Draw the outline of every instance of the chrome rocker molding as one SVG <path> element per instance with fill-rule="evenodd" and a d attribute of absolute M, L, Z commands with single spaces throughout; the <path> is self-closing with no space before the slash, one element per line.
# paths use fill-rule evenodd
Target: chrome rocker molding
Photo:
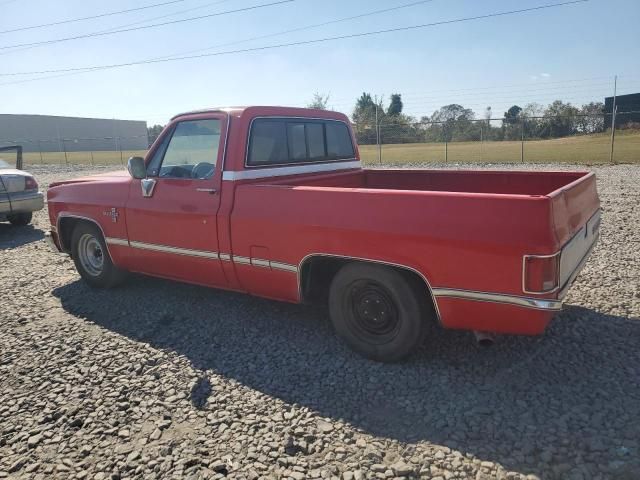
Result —
<path fill-rule="evenodd" d="M 562 310 L 563 303 L 561 300 L 532 298 L 519 296 L 495 293 L 446 288 L 436 288 L 432 290 L 434 296 L 440 298 L 452 298 L 512 305 L 540 310 L 557 311 Z"/>
<path fill-rule="evenodd" d="M 129 244 L 128 240 L 124 239 L 117 238 L 111 237 L 106 237 L 105 240 L 107 244 L 121 246 L 129 246 Z"/>
<path fill-rule="evenodd" d="M 133 248 L 194 257 L 219 260 L 238 264 L 251 266 L 259 268 L 264 268 L 284 271 L 293 273 L 297 273 L 297 266 L 281 262 L 267 260 L 240 256 L 233 256 L 229 254 L 207 251 L 180 248 L 134 241 L 129 241 L 120 238 L 106 237 L 106 243 L 110 245 L 124 246 Z"/>
<path fill-rule="evenodd" d="M 146 242 L 129 241 L 129 246 L 133 248 L 176 254 L 181 255 L 213 259 L 218 259 L 219 257 L 217 252 L 204 251 L 181 248 L 154 244 L 144 243 Z"/>

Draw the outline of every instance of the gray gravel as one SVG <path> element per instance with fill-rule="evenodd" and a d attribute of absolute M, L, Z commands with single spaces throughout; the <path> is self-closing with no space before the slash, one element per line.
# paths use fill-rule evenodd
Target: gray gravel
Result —
<path fill-rule="evenodd" d="M 332 333 L 325 310 L 285 304 L 139 276 L 132 277 L 124 287 L 110 291 L 93 291 L 80 281 L 69 259 L 51 254 L 42 238 L 49 221 L 44 211 L 36 215 L 34 227 L 15 228 L 0 225 L 0 478 L 75 478 L 79 479 L 170 478 L 314 478 L 356 480 L 367 478 L 580 479 L 602 478 L 635 479 L 640 476 L 640 213 L 640 167 L 636 166 L 595 167 L 604 210 L 601 242 L 570 294 L 567 307 L 540 338 L 503 337 L 489 350 L 476 346 L 468 333 L 435 331 L 416 355 L 401 365 L 381 365 L 364 360 L 347 349 Z M 43 186 L 54 180 L 101 170 L 49 167 L 32 169 Z"/>

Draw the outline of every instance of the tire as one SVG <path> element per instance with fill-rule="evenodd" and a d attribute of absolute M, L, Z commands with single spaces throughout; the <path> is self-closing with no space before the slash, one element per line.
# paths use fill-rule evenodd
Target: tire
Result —
<path fill-rule="evenodd" d="M 28 212 L 24 213 L 9 215 L 8 214 L 7 218 L 12 225 L 17 226 L 26 226 L 31 222 L 32 218 L 32 212 Z"/>
<path fill-rule="evenodd" d="M 119 284 L 124 280 L 126 273 L 115 266 L 112 261 L 104 239 L 100 230 L 94 225 L 80 221 L 75 227 L 72 234 L 71 245 L 71 254 L 77 270 L 83 279 L 91 286 L 97 288 L 111 288 Z"/>
<path fill-rule="evenodd" d="M 406 358 L 423 342 L 429 325 L 428 315 L 420 292 L 407 277 L 395 269 L 380 265 L 360 263 L 352 263 L 346 265 L 337 273 L 332 282 L 329 294 L 329 308 L 332 323 L 337 333 L 353 350 L 370 359 L 383 362 L 394 362 Z"/>

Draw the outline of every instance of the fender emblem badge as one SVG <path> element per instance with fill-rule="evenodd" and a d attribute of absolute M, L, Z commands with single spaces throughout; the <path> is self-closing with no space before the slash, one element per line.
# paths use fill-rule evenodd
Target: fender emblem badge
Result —
<path fill-rule="evenodd" d="M 116 208 L 111 208 L 110 210 L 106 211 L 104 211 L 102 215 L 111 217 L 113 223 L 116 223 L 119 216 L 119 214 Z"/>

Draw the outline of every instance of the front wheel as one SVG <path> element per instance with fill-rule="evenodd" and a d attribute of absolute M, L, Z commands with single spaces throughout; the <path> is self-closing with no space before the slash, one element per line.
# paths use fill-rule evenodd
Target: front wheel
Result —
<path fill-rule="evenodd" d="M 400 272 L 392 268 L 380 265 L 357 263 L 345 265 L 336 275 L 331 285 L 329 297 L 329 304 L 331 319 L 337 333 L 357 352 L 366 357 L 377 361 L 390 362 L 401 360 L 413 352 L 423 340 L 428 326 L 428 320 L 417 287 Z"/>
<path fill-rule="evenodd" d="M 125 273 L 114 265 L 109 254 L 106 244 L 101 232 L 96 226 L 85 223 L 80 223 L 73 229 L 71 252 L 77 271 L 86 282 L 93 287 L 102 288 L 112 288 L 123 281 Z"/>
<path fill-rule="evenodd" d="M 31 222 L 32 218 L 32 212 L 25 212 L 27 213 L 14 214 L 7 217 L 10 223 L 15 226 L 26 226 Z"/>

